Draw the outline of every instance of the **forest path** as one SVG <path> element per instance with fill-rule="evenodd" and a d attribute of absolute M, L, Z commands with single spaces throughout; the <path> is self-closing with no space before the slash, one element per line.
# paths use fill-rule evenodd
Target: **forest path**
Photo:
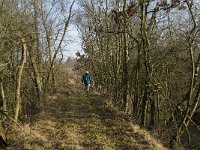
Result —
<path fill-rule="evenodd" d="M 117 113 L 110 109 L 105 105 L 105 99 L 101 96 L 93 94 L 85 95 L 82 90 L 73 89 L 64 90 L 58 91 L 56 95 L 53 96 L 49 96 L 45 103 L 43 112 L 39 113 L 30 124 L 26 124 L 23 126 L 24 130 L 23 131 L 19 129 L 15 134 L 17 139 L 13 145 L 11 145 L 9 149 L 18 150 L 16 149 L 23 150 L 94 150 L 133 150 L 142 149 L 146 150 L 150 149 L 155 150 L 161 150 L 165 148 L 145 131 L 141 129 L 136 125 L 133 125 L 124 115 Z"/>

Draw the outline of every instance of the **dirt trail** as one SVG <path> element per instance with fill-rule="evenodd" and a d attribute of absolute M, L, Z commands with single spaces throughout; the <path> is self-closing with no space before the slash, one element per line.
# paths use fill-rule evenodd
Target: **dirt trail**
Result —
<path fill-rule="evenodd" d="M 13 145 L 11 145 L 9 149 L 15 150 L 19 149 L 20 150 L 94 150 L 131 150 L 144 149 L 161 150 L 165 148 L 160 144 L 145 131 L 134 125 L 127 119 L 121 115 L 117 114 L 109 109 L 105 107 L 104 99 L 100 96 L 91 94 L 87 96 L 81 91 L 75 90 L 67 91 L 61 91 L 57 94 L 53 96 L 49 97 L 45 104 L 44 111 L 37 115 L 33 122 L 30 124 L 23 125 L 24 129 L 23 131 L 19 129 L 16 133 L 16 140 Z"/>

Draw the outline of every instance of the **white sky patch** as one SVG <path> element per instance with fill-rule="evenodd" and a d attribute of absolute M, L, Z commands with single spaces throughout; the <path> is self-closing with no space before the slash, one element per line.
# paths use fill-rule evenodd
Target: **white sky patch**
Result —
<path fill-rule="evenodd" d="M 81 38 L 79 34 L 79 32 L 75 26 L 74 25 L 70 25 L 68 29 L 68 32 L 66 36 L 67 41 L 68 41 L 66 45 L 67 45 L 64 50 L 64 59 L 67 59 L 69 57 L 76 57 L 76 52 L 80 51 L 78 52 L 81 52 L 82 51 L 81 44 L 82 43 Z"/>

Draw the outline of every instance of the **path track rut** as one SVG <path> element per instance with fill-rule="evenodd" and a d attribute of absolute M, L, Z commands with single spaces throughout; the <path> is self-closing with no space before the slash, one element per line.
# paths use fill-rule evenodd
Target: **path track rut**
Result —
<path fill-rule="evenodd" d="M 150 149 L 155 150 L 163 150 L 167 148 L 165 148 L 147 132 L 130 122 L 130 120 L 106 107 L 105 103 L 105 99 L 101 96 L 96 95 L 92 94 L 88 95 L 79 90 L 70 89 L 66 91 L 62 90 L 56 94 L 48 97 L 43 108 L 43 111 L 36 116 L 30 124 L 24 124 L 24 130 L 19 129 L 15 134 L 17 139 L 13 145 L 8 149 L 31 150 L 137 150 L 142 149 L 146 150 Z"/>

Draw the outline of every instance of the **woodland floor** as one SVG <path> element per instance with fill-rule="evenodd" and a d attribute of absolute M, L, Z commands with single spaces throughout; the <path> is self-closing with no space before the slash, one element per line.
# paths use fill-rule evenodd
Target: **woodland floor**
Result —
<path fill-rule="evenodd" d="M 45 104 L 42 112 L 33 117 L 32 121 L 28 123 L 23 125 L 23 129 L 18 128 L 18 130 L 12 133 L 15 137 L 8 149 L 13 150 L 142 150 L 161 150 L 166 149 L 155 139 L 146 131 L 142 129 L 138 126 L 130 122 L 131 121 L 121 114 L 116 112 L 108 107 L 105 103 L 106 99 L 99 95 L 90 93 L 91 94 L 87 95 L 79 88 L 77 89 L 72 87 L 71 89 L 64 88 L 56 93 L 56 95 L 50 96 L 45 100 Z"/>

